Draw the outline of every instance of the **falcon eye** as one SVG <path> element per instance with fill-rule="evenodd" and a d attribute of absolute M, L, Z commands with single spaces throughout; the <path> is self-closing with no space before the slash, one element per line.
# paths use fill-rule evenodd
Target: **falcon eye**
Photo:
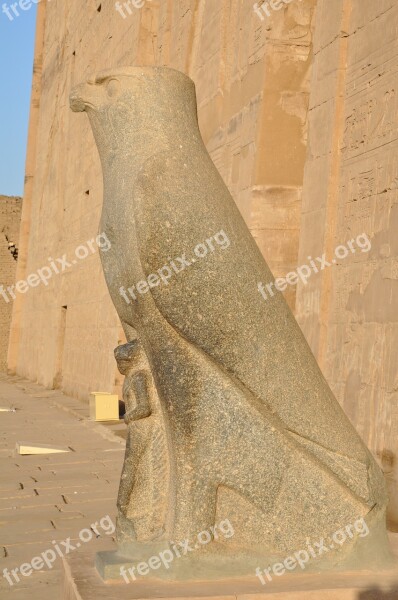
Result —
<path fill-rule="evenodd" d="M 112 79 L 108 81 L 106 88 L 106 90 L 108 97 L 113 98 L 114 98 L 119 94 L 120 88 L 121 87 L 120 82 L 116 79 Z"/>

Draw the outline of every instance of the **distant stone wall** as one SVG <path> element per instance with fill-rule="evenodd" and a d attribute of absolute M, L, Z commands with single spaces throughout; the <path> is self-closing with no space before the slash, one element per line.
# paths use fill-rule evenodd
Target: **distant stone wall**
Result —
<path fill-rule="evenodd" d="M 0 296 L 0 372 L 6 371 L 7 367 L 7 355 L 13 302 L 12 297 L 6 289 L 7 287 L 15 284 L 15 278 L 18 254 L 19 236 L 22 203 L 22 199 L 17 197 L 12 197 L 0 196 L 0 284 L 2 293 Z"/>

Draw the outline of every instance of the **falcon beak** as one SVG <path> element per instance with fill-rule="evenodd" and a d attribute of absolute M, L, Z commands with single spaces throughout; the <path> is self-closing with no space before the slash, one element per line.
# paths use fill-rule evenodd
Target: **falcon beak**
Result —
<path fill-rule="evenodd" d="M 70 102 L 70 107 L 73 112 L 84 112 L 86 108 L 86 104 L 83 98 L 83 86 L 79 85 L 74 88 L 71 93 L 69 98 Z"/>

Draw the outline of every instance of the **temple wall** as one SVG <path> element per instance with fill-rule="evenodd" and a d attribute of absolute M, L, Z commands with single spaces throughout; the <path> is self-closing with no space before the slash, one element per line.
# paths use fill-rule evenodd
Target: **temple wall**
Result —
<path fill-rule="evenodd" d="M 38 5 L 39 11 L 32 110 L 23 220 L 22 260 L 17 277 L 23 280 L 62 257 L 75 264 L 19 296 L 15 304 L 9 356 L 9 368 L 50 387 L 60 387 L 67 393 L 86 399 L 91 390 L 111 391 L 121 383 L 114 366 L 113 349 L 124 338 L 108 294 L 101 270 L 98 252 L 90 252 L 84 260 L 76 256 L 97 234 L 102 198 L 102 178 L 99 160 L 87 119 L 75 115 L 69 110 L 68 96 L 72 87 L 96 71 L 123 65 L 166 65 L 183 71 L 193 78 L 197 87 L 199 119 L 204 141 L 258 244 L 276 276 L 283 275 L 297 264 L 302 188 L 306 148 L 313 19 L 315 0 L 277 1 L 271 15 L 255 14 L 252 3 L 245 0 L 143 0 L 141 9 L 132 8 L 122 16 L 111 1 L 89 2 L 52 0 Z M 287 291 L 288 302 L 294 307 L 295 289 Z"/>
<path fill-rule="evenodd" d="M 305 169 L 300 238 L 299 263 L 306 264 L 308 255 L 334 257 L 336 264 L 316 275 L 298 289 L 296 308 L 297 318 L 333 391 L 369 447 L 382 458 L 386 470 L 394 474 L 396 502 L 396 522 L 398 527 L 397 465 L 398 443 L 398 167 L 398 95 L 397 91 L 398 45 L 396 34 L 398 23 L 398 4 L 393 0 L 319 0 L 315 25 L 313 70 L 308 118 L 309 122 L 308 156 Z M 343 258 L 336 258 L 335 249 L 365 233 L 372 245 L 369 251 L 339 252 Z"/>

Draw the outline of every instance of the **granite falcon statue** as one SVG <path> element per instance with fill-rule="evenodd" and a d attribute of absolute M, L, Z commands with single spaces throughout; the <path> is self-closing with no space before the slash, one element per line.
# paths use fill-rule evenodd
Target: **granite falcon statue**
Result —
<path fill-rule="evenodd" d="M 112 248 L 101 257 L 107 285 L 129 341 L 138 333 L 153 375 L 163 415 L 170 473 L 163 541 L 187 538 L 207 529 L 222 515 L 233 515 L 235 554 L 278 556 L 301 546 L 307 538 L 316 539 L 363 517 L 372 535 L 363 555 L 381 556 L 387 549 L 384 520 L 387 500 L 382 473 L 332 394 L 284 298 L 279 293 L 265 303 L 258 291 L 258 281 L 269 283 L 274 279 L 205 147 L 198 126 L 194 83 L 185 75 L 165 67 L 129 67 L 102 72 L 75 88 L 71 95 L 72 110 L 87 112 L 99 151 L 104 177 L 104 199 L 100 229 L 108 236 Z M 170 276 L 161 278 L 162 269 L 183 255 L 189 266 Z M 223 232 L 230 244 L 221 252 L 208 244 L 216 232 Z M 340 551 L 335 563 L 347 563 L 356 553 L 357 543 Z M 133 302 L 127 303 L 120 290 L 140 289 Z"/>

